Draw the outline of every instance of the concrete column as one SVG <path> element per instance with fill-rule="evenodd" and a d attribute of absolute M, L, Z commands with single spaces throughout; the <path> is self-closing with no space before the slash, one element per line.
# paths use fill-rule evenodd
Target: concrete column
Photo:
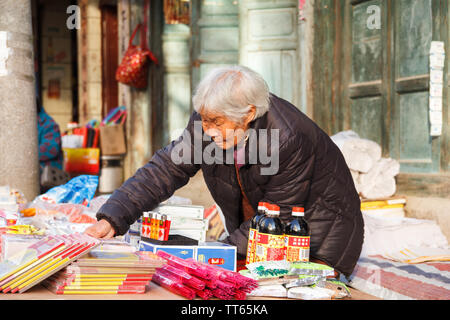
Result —
<path fill-rule="evenodd" d="M 240 0 L 239 5 L 240 47 L 239 62 L 261 74 L 267 82 L 271 92 L 299 107 L 298 80 L 298 13 L 298 0 L 273 0 L 269 1 L 251 0 Z"/>
<path fill-rule="evenodd" d="M 190 70 L 190 64 L 189 43 L 190 31 L 189 26 L 182 24 L 165 24 L 162 37 L 163 55 L 165 71 L 164 78 L 164 102 L 167 118 L 167 125 L 165 126 L 164 139 L 167 143 L 176 138 L 180 135 L 187 124 L 190 116 L 190 101 L 191 93 Z"/>
<path fill-rule="evenodd" d="M 31 4 L 30 0 L 0 0 L 0 185 L 7 185 L 21 190 L 28 200 L 32 200 L 39 192 L 39 174 L 37 128 L 37 117 L 35 97 L 35 88 L 32 31 L 32 25 Z"/>

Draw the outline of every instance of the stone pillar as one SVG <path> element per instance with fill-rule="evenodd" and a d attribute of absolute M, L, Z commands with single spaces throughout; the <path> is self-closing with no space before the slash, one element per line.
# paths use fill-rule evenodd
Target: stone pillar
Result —
<path fill-rule="evenodd" d="M 31 4 L 30 0 L 0 0 L 0 143 L 0 185 L 6 185 L 21 190 L 28 200 L 32 200 L 39 192 L 39 171 L 38 154 L 36 96 L 33 52 Z"/>
<path fill-rule="evenodd" d="M 247 66 L 262 75 L 267 82 L 271 92 L 299 107 L 298 72 L 298 17 L 297 0 L 240 0 L 239 5 L 240 35 L 240 64 Z"/>
<path fill-rule="evenodd" d="M 167 143 L 172 140 L 178 138 L 182 131 L 187 125 L 190 115 L 191 86 L 190 79 L 190 52 L 189 45 L 190 29 L 188 25 L 182 24 L 165 24 L 162 37 L 163 45 L 162 43 L 165 73 L 164 76 L 164 102 L 167 118 L 167 123 L 164 127 L 164 135 L 163 140 Z"/>
<path fill-rule="evenodd" d="M 299 73 L 298 71 L 299 83 L 297 89 L 299 92 L 299 103 L 298 107 L 311 118 L 313 118 L 313 98 L 312 77 L 313 75 L 312 70 L 314 35 L 314 0 L 309 0 L 304 3 L 301 17 L 299 17 L 298 26 L 298 55 Z"/>

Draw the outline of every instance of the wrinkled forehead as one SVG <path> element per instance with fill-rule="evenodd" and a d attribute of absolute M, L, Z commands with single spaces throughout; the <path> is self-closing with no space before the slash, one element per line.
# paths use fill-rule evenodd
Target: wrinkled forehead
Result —
<path fill-rule="evenodd" d="M 215 112 L 211 111 L 206 108 L 201 108 L 199 111 L 201 118 L 206 121 L 211 120 L 228 120 L 226 116 L 217 112 Z"/>

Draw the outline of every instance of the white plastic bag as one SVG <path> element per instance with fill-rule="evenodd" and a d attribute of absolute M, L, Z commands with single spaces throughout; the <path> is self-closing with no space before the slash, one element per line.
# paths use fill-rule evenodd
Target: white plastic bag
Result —
<path fill-rule="evenodd" d="M 396 185 L 395 176 L 400 172 L 400 165 L 398 161 L 390 158 L 383 158 L 376 162 L 369 172 L 359 174 L 359 190 L 363 197 L 367 199 L 373 199 L 388 198 L 395 194 L 396 190 Z"/>

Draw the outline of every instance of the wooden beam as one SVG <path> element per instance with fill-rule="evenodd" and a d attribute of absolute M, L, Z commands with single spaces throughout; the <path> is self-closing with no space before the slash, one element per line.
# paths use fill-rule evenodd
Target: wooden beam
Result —
<path fill-rule="evenodd" d="M 450 174 L 411 174 L 401 173 L 396 177 L 397 185 L 397 190 L 396 194 L 425 197 L 437 197 L 446 198 L 450 199 Z"/>
<path fill-rule="evenodd" d="M 429 74 L 425 74 L 423 75 L 413 76 L 409 77 L 397 78 L 395 82 L 395 89 L 397 93 L 407 93 L 428 90 L 429 88 L 429 84 L 430 78 Z"/>

